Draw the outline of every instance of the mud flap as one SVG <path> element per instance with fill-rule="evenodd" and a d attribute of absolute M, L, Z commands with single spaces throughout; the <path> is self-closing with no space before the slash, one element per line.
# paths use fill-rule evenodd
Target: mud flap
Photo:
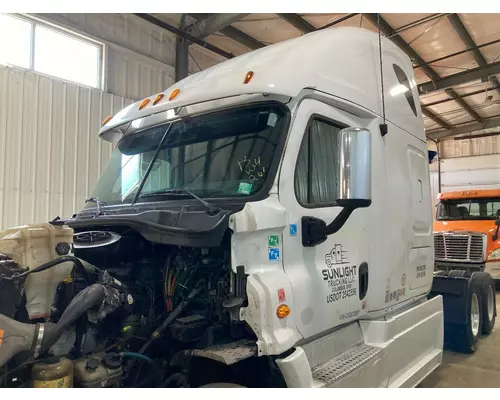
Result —
<path fill-rule="evenodd" d="M 469 298 L 472 287 L 472 280 L 465 277 L 452 277 L 435 275 L 433 281 L 432 289 L 428 296 L 429 299 L 438 295 L 442 295 L 443 301 L 444 337 L 444 349 L 451 350 L 457 352 L 471 352 L 467 348 L 472 346 L 470 337 L 469 319 L 470 315 L 469 306 Z"/>

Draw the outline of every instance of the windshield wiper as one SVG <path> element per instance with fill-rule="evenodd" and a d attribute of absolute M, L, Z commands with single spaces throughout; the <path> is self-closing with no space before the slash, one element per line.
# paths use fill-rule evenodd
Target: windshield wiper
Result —
<path fill-rule="evenodd" d="M 138 197 L 143 198 L 159 196 L 178 195 L 188 195 L 197 200 L 201 203 L 207 208 L 207 212 L 209 215 L 213 215 L 217 214 L 220 210 L 219 208 L 211 204 L 204 200 L 200 197 L 195 194 L 190 190 L 186 188 L 177 188 L 173 189 L 167 189 L 146 193 Z"/>
<path fill-rule="evenodd" d="M 165 131 L 161 140 L 154 154 L 140 183 L 136 194 L 131 204 L 135 204 L 140 197 L 140 194 L 155 162 L 158 155 L 162 148 L 163 144 L 169 135 L 170 133 L 171 128 L 173 124 L 171 122 Z"/>
<path fill-rule="evenodd" d="M 95 219 L 101 215 L 102 215 L 101 207 L 106 206 L 107 206 L 107 203 L 104 202 L 99 200 L 98 197 L 92 197 L 90 198 L 85 200 L 85 203 L 90 203 L 88 202 L 95 203 L 96 205 L 96 212 L 94 216 Z"/>

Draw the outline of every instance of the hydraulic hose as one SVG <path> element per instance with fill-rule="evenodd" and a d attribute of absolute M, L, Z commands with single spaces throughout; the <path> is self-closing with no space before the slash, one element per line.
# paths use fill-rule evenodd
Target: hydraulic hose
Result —
<path fill-rule="evenodd" d="M 72 262 L 75 268 L 81 275 L 85 279 L 86 284 L 90 284 L 90 278 L 88 273 L 80 259 L 76 257 L 67 255 L 55 259 L 45 263 L 35 268 L 29 270 L 20 274 L 13 275 L 11 279 L 21 279 L 33 273 L 36 273 L 44 271 L 57 265 L 66 262 Z"/>
<path fill-rule="evenodd" d="M 149 357 L 145 355 L 133 352 L 123 352 L 121 354 L 123 358 L 134 358 L 148 362 L 148 363 L 153 365 L 154 364 L 153 360 Z"/>

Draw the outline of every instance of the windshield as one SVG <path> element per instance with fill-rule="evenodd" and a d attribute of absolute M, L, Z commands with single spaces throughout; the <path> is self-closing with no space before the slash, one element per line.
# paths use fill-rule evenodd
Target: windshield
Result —
<path fill-rule="evenodd" d="M 442 200 L 438 205 L 437 216 L 437 220 L 494 220 L 500 217 L 500 197 L 494 197 L 490 198 L 459 199 L 447 200 Z"/>
<path fill-rule="evenodd" d="M 283 126 L 286 111 L 279 106 L 266 104 L 217 112 L 190 118 L 154 127 L 135 133 L 124 135 L 113 152 L 109 162 L 99 179 L 91 196 L 108 205 L 125 204 L 130 203 L 137 197 L 139 201 L 150 201 L 154 195 L 165 196 L 166 191 L 186 188 L 202 197 L 250 196 L 259 191 L 266 180 L 274 157 Z M 85 207 L 95 207 L 94 203 Z"/>

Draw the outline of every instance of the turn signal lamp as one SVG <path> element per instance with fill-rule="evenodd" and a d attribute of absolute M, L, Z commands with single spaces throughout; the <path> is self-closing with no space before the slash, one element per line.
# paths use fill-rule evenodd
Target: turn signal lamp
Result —
<path fill-rule="evenodd" d="M 174 99 L 179 95 L 180 91 L 179 89 L 174 89 L 170 95 L 169 97 L 169 101 L 173 100 Z"/>
<path fill-rule="evenodd" d="M 155 98 L 153 102 L 153 105 L 156 105 L 164 96 L 165 95 L 161 93 L 159 94 L 155 97 Z"/>
<path fill-rule="evenodd" d="M 286 318 L 291 312 L 290 308 L 285 304 L 281 304 L 283 305 L 278 306 L 276 313 L 277 317 L 280 319 Z"/>
<path fill-rule="evenodd" d="M 109 115 L 111 116 L 107 116 L 102 123 L 102 126 L 106 125 L 113 117 L 114 116 Z"/>
<path fill-rule="evenodd" d="M 148 103 L 149 105 L 150 99 L 147 98 L 145 99 L 141 102 L 139 106 L 139 110 L 142 110 Z"/>
<path fill-rule="evenodd" d="M 246 75 L 244 80 L 244 84 L 248 84 L 250 82 L 254 75 L 254 72 L 252 71 L 248 71 Z"/>

